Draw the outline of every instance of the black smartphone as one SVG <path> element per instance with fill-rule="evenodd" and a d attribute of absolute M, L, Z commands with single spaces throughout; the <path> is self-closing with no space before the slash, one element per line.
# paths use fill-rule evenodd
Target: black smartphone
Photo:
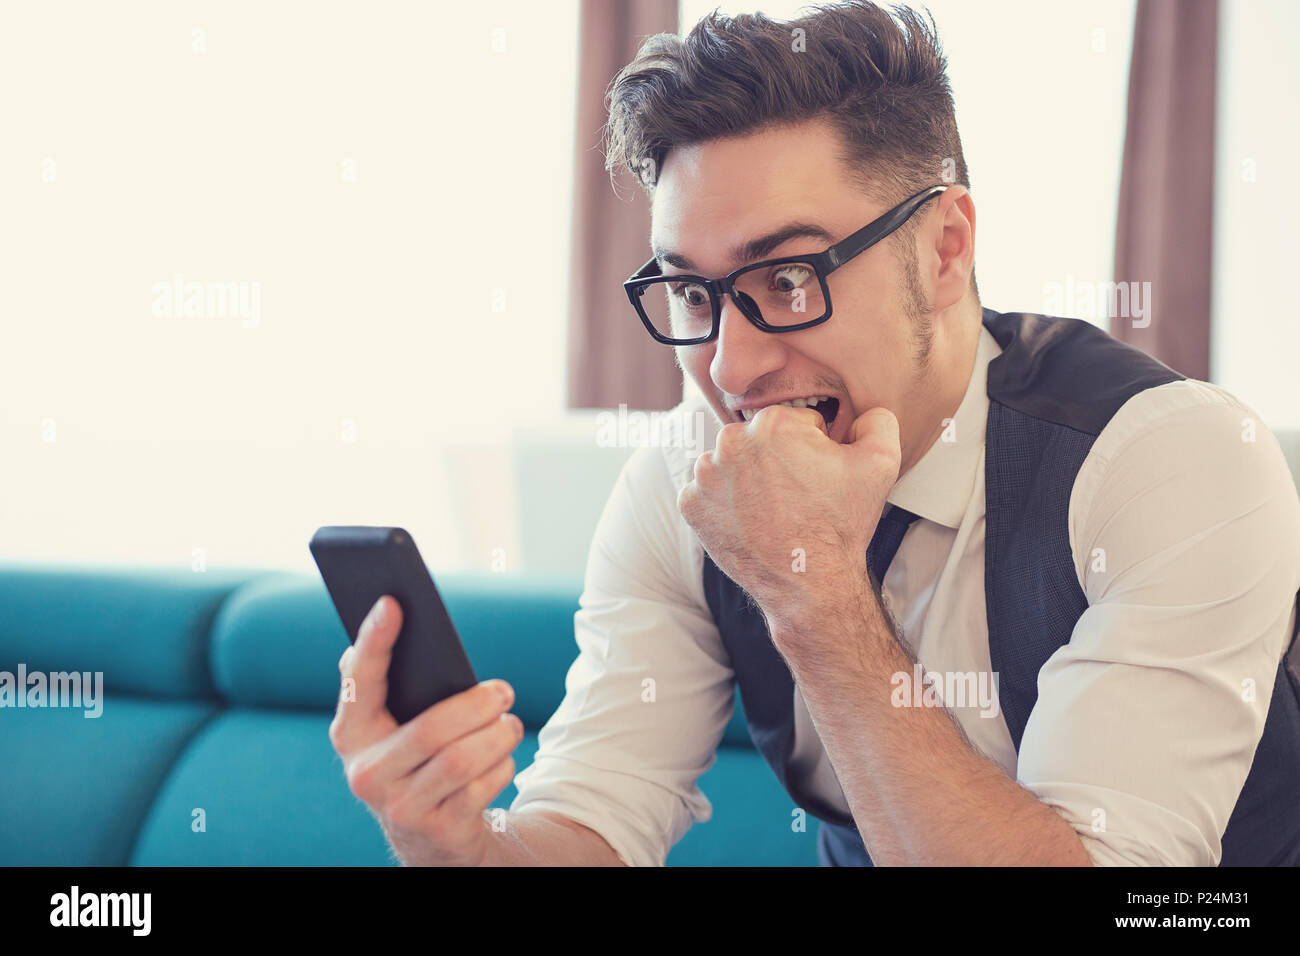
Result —
<path fill-rule="evenodd" d="M 319 528 L 308 545 L 350 641 L 355 644 L 360 627 L 372 607 L 383 594 L 392 595 L 402 608 L 403 624 L 394 647 L 388 675 L 387 709 L 401 725 L 436 703 L 478 683 L 459 636 L 411 536 L 402 528 L 362 526 L 328 526 Z"/>

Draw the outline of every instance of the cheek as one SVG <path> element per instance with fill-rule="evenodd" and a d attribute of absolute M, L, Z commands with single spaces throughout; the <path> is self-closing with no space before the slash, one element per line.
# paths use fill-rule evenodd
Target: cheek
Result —
<path fill-rule="evenodd" d="M 715 348 L 712 344 L 706 346 L 684 347 L 676 348 L 677 362 L 689 379 L 707 396 L 712 396 L 715 390 L 711 380 L 709 371 Z"/>
<path fill-rule="evenodd" d="M 833 342 L 828 342 L 826 347 L 838 353 L 841 364 L 850 356 L 856 356 L 859 366 L 864 359 L 888 368 L 891 356 L 906 358 L 911 340 L 912 324 L 910 318 L 893 299 L 860 293 L 856 295 L 848 293 L 835 300 L 833 314 L 825 327 Z"/>

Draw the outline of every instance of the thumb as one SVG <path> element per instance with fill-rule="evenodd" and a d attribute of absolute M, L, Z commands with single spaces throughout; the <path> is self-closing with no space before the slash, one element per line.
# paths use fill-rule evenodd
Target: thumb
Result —
<path fill-rule="evenodd" d="M 896 416 L 887 408 L 879 406 L 866 411 L 855 420 L 851 429 L 849 447 L 855 453 L 872 457 L 883 457 L 889 459 L 895 464 L 895 472 L 901 460 L 901 451 L 899 426 Z"/>
<path fill-rule="evenodd" d="M 351 674 L 344 674 L 355 679 L 356 700 L 362 705 L 358 708 L 374 715 L 385 710 L 388 687 L 387 677 L 391 662 L 392 652 L 403 623 L 402 607 L 392 596 L 384 595 L 377 600 L 360 626 L 348 663 Z"/>

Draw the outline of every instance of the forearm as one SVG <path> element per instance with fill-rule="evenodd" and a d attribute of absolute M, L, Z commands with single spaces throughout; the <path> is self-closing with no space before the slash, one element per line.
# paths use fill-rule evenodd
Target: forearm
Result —
<path fill-rule="evenodd" d="M 1092 862 L 1072 826 L 972 746 L 945 707 L 894 707 L 891 702 L 892 674 L 911 672 L 912 662 L 873 595 L 855 611 L 837 616 L 822 647 L 835 649 L 815 660 L 809 654 L 791 665 L 872 861 L 882 865 L 1087 865 Z"/>
<path fill-rule="evenodd" d="M 482 866 L 622 866 L 622 862 L 604 838 L 592 830 L 557 814 L 546 812 L 508 811 L 499 817 L 504 823 L 504 829 L 492 830 L 492 810 L 484 815 L 484 824 L 489 830 L 488 850 Z"/>
<path fill-rule="evenodd" d="M 860 680 L 851 673 L 840 672 L 825 680 L 820 675 L 838 670 L 833 658 L 815 661 L 803 656 L 801 667 L 790 661 L 792 673 L 799 684 L 815 728 L 834 770 L 867 853 L 875 866 L 902 865 L 908 861 L 901 828 L 879 786 L 882 768 L 865 766 L 861 761 L 840 759 L 840 755 L 853 752 L 861 739 L 842 712 L 843 704 L 854 694 L 861 694 L 866 688 L 853 686 Z M 779 640 L 780 626 L 776 625 L 774 636 Z"/>
<path fill-rule="evenodd" d="M 879 866 L 896 865 L 907 860 L 899 826 L 876 783 L 875 774 L 854 763 L 839 765 L 834 755 L 841 753 L 847 745 L 841 743 L 837 726 L 820 726 L 812 710 L 820 712 L 822 708 L 813 708 L 810 704 L 810 716 L 843 791 L 855 826 L 873 865 Z"/>

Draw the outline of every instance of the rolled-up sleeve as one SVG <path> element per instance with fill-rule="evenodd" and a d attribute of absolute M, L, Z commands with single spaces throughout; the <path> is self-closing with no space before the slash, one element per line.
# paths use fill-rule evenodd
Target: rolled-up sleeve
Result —
<path fill-rule="evenodd" d="M 713 809 L 696 782 L 713 765 L 717 746 L 733 709 L 733 672 L 704 598 L 700 576 L 702 556 L 677 512 L 675 472 L 680 471 L 682 450 L 648 446 L 635 451 L 624 467 L 600 518 L 592 543 L 575 628 L 578 655 L 567 674 L 564 700 L 539 733 L 539 749 L 534 761 L 514 778 L 519 791 L 511 811 L 551 811 L 597 831 L 627 865 L 663 865 L 669 850 L 693 824 L 709 820 Z"/>
<path fill-rule="evenodd" d="M 1099 438 L 1077 481 L 1071 505 L 1071 537 L 1079 576 L 1089 603 L 1067 643 L 1039 671 L 1038 697 L 1021 740 L 1017 779 L 1071 823 L 1098 865 L 1218 865 L 1222 855 L 1221 839 L 1250 769 L 1263 730 L 1279 664 L 1293 631 L 1295 597 L 1300 584 L 1300 500 L 1277 442 L 1250 410 L 1227 393 L 1205 383 L 1183 382 L 1120 412 Z"/>

